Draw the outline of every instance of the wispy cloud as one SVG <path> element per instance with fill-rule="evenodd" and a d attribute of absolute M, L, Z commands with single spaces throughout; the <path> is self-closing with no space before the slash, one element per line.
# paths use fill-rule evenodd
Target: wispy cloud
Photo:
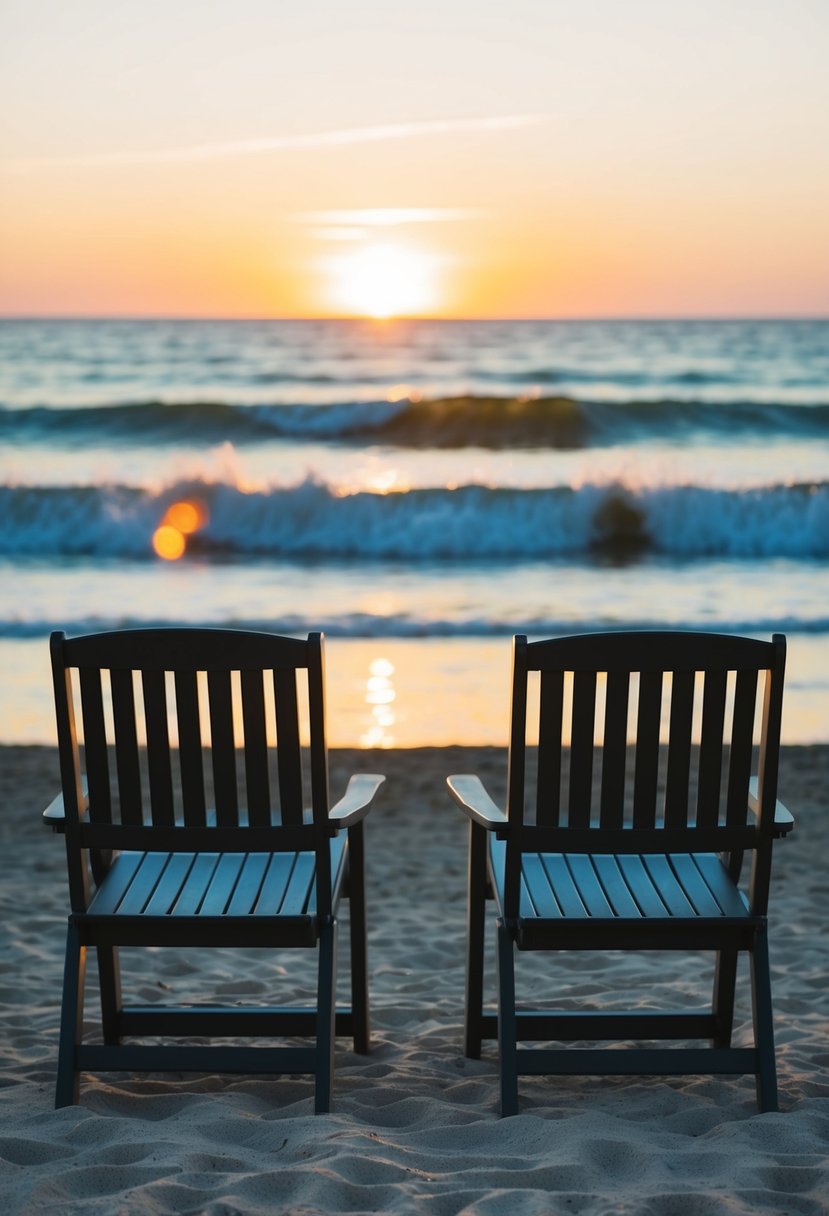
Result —
<path fill-rule="evenodd" d="M 8 160 L 2 163 L 6 169 L 27 170 L 57 167 L 90 167 L 193 162 L 219 158 L 258 155 L 283 151 L 302 151 L 347 145 L 477 132 L 500 132 L 541 125 L 553 119 L 551 114 L 537 113 L 419 121 L 342 129 L 302 134 L 278 135 L 219 143 L 201 144 L 152 150 L 119 151 L 26 159 Z"/>
<path fill-rule="evenodd" d="M 373 208 L 367 209 L 311 211 L 296 213 L 293 218 L 298 222 L 314 226 L 323 226 L 373 228 L 425 223 L 461 221 L 473 218 L 480 214 L 479 209 L 467 208 L 410 208 Z"/>

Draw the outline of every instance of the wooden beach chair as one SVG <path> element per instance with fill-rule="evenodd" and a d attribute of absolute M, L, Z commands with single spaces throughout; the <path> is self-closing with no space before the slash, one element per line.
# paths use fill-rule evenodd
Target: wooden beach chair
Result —
<path fill-rule="evenodd" d="M 632 632 L 569 637 L 530 643 L 522 635 L 515 638 L 506 812 L 494 804 L 476 775 L 450 776 L 449 791 L 470 820 L 465 1052 L 478 1059 L 483 1039 L 499 1038 L 501 1114 L 517 1112 L 519 1074 L 755 1074 L 760 1110 L 778 1108 L 767 936 L 767 909 L 773 840 L 795 824 L 776 796 L 786 639 L 776 634 L 771 642 L 691 632 Z M 516 1011 L 514 966 L 516 951 L 713 951 L 717 955 L 711 1011 Z M 754 1046 L 731 1046 L 738 952 L 750 954 Z M 482 1011 L 485 898 L 494 898 L 497 909 L 498 1015 Z M 539 672 L 538 765 L 534 799 L 524 797 L 529 678 Z M 518 1041 L 645 1041 L 710 1039 L 709 1047 L 672 1046 L 517 1048 Z M 747 888 L 740 884 L 745 853 L 752 858 Z M 750 776 L 755 755 L 759 776 Z"/>
<path fill-rule="evenodd" d="M 329 809 L 322 634 L 302 640 L 244 631 L 163 628 L 114 632 L 71 639 L 54 632 L 51 643 L 62 793 L 43 816 L 66 836 L 70 899 L 55 1106 L 78 1102 L 79 1073 L 130 1070 L 311 1074 L 315 1079 L 315 1110 L 322 1113 L 330 1108 L 335 1034 L 352 1036 L 357 1053 L 370 1050 L 362 821 L 383 777 L 366 774 L 353 776 L 342 799 Z M 318 987 L 316 1008 L 122 1005 L 119 965 L 119 946 L 301 948 L 317 952 Z M 337 910 L 341 895 L 350 899 L 351 1010 L 335 1010 Z M 85 960 L 88 947 L 97 949 L 103 1045 L 82 1042 Z M 135 1045 L 122 1040 L 159 1036 L 309 1038 L 305 1046 Z M 311 812 L 304 811 L 297 684 L 307 683 Z M 206 798 L 206 771 L 212 775 L 213 801 Z"/>

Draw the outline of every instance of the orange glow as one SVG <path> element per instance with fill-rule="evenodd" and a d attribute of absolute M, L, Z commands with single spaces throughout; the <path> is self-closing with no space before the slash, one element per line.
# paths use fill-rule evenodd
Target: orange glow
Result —
<path fill-rule="evenodd" d="M 207 523 L 208 515 L 205 505 L 198 501 L 181 500 L 174 503 L 167 509 L 159 526 L 153 535 L 152 544 L 156 553 L 165 560 L 174 561 L 183 556 L 187 546 L 186 537 L 196 532 Z"/>
<path fill-rule="evenodd" d="M 203 504 L 197 501 L 185 501 L 174 502 L 166 511 L 163 522 L 171 526 L 186 535 L 194 533 L 207 522 L 207 513 Z"/>
<path fill-rule="evenodd" d="M 178 560 L 185 552 L 186 543 L 183 534 L 176 528 L 167 524 L 163 524 L 156 529 L 152 539 L 153 547 L 157 555 L 168 561 Z"/>

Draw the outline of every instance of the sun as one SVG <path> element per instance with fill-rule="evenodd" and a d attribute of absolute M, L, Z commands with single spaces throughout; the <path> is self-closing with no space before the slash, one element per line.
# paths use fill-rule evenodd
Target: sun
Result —
<path fill-rule="evenodd" d="M 332 304 L 350 314 L 382 319 L 403 315 L 417 315 L 434 309 L 440 299 L 436 255 L 398 243 L 374 243 L 330 259 L 328 266 L 332 279 Z"/>

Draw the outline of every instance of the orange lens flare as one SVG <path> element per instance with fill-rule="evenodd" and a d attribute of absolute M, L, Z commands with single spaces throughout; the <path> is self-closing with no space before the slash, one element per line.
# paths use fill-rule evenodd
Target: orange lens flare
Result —
<path fill-rule="evenodd" d="M 171 504 L 166 511 L 162 520 L 152 537 L 152 546 L 157 555 L 168 561 L 178 560 L 184 553 L 187 545 L 186 537 L 193 534 L 205 525 L 208 517 L 206 508 L 202 502 L 182 500 Z"/>
<path fill-rule="evenodd" d="M 152 539 L 153 548 L 157 555 L 166 560 L 171 561 L 179 559 L 185 552 L 186 543 L 183 534 L 176 528 L 167 524 L 163 524 L 156 529 Z"/>
<path fill-rule="evenodd" d="M 182 534 L 189 535 L 203 527 L 206 521 L 206 512 L 203 504 L 184 500 L 174 503 L 167 510 L 163 522 L 178 529 Z"/>

